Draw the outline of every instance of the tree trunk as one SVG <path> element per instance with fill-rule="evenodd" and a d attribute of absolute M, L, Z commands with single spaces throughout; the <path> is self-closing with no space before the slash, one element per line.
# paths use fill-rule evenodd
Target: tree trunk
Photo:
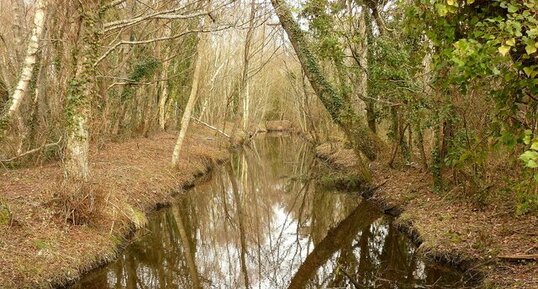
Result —
<path fill-rule="evenodd" d="M 39 41 L 42 35 L 45 21 L 45 0 L 36 0 L 36 9 L 34 17 L 34 25 L 28 45 L 27 51 L 22 70 L 18 83 L 10 99 L 10 102 L 6 114 L 0 117 L 0 141 L 4 134 L 10 120 L 18 110 L 26 94 L 33 76 L 34 67 L 37 61 L 37 56 L 39 48 Z"/>
<path fill-rule="evenodd" d="M 186 262 L 188 268 L 189 274 L 191 278 L 193 289 L 198 289 L 202 288 L 201 284 L 198 270 L 196 264 L 196 248 L 192 248 L 189 239 L 187 231 L 187 224 L 184 222 L 182 214 L 177 206 L 172 206 L 172 213 L 176 222 L 185 256 Z M 164 284 L 161 284 L 162 287 Z"/>
<path fill-rule="evenodd" d="M 164 54 L 162 58 L 167 60 L 163 64 L 161 74 L 161 80 L 158 85 L 161 87 L 158 108 L 158 122 L 160 129 L 164 130 L 166 126 L 167 114 L 167 110 L 168 112 L 167 106 L 169 95 L 169 86 L 168 77 L 170 66 L 171 60 L 167 59 L 170 54 L 170 49 L 167 45 L 164 49 Z M 172 35 L 172 31 L 170 27 L 165 26 L 165 32 L 164 37 L 169 37 Z"/>
<path fill-rule="evenodd" d="M 100 27 L 102 24 L 101 13 L 102 1 L 93 1 L 89 2 L 80 3 L 82 14 L 80 18 L 80 40 L 77 44 L 74 58 L 76 70 L 74 76 L 71 81 L 66 100 L 66 108 L 65 112 L 67 124 L 67 134 L 66 157 L 64 165 L 65 174 L 68 179 L 79 182 L 87 182 L 90 176 L 89 163 L 88 157 L 90 136 L 89 135 L 89 122 L 91 115 L 91 101 L 95 91 L 94 87 L 95 83 L 95 69 L 93 65 L 97 57 L 100 33 Z"/>
<path fill-rule="evenodd" d="M 251 6 L 249 22 L 249 27 L 246 34 L 245 43 L 243 54 L 243 63 L 241 77 L 239 85 L 238 94 L 238 100 L 234 103 L 237 107 L 236 114 L 234 120 L 234 125 L 232 129 L 230 140 L 233 143 L 235 140 L 235 136 L 242 119 L 243 119 L 243 125 L 242 127 L 245 131 L 247 124 L 248 119 L 248 115 L 249 81 L 249 69 L 250 51 L 253 34 L 254 30 L 255 6 L 255 2 L 251 1 Z M 242 100 L 242 106 L 239 104 Z"/>
<path fill-rule="evenodd" d="M 387 29 L 383 20 L 380 14 L 378 4 L 376 0 L 365 0 L 364 2 L 370 9 L 374 18 L 375 23 L 378 28 L 379 34 L 380 36 L 384 36 Z"/>
<path fill-rule="evenodd" d="M 371 18 L 365 8 L 361 15 L 361 19 L 360 23 L 361 33 L 364 32 L 363 48 L 362 52 L 360 56 L 363 73 L 361 80 L 361 85 L 364 85 L 363 98 L 366 104 L 366 114 L 368 126 L 372 131 L 373 133 L 377 133 L 376 116 L 375 107 L 375 103 L 372 97 L 368 93 L 368 58 L 371 53 L 370 53 L 368 49 L 368 45 L 373 39 L 373 33 L 372 29 Z"/>
<path fill-rule="evenodd" d="M 321 72 L 318 62 L 311 52 L 303 32 L 293 17 L 287 5 L 281 0 L 272 0 L 272 3 L 283 27 L 286 32 L 302 66 L 314 90 L 335 122 L 342 128 L 357 154 L 359 168 L 365 181 L 369 181 L 371 177 L 370 173 L 363 161 L 360 153 L 362 153 L 368 158 L 372 160 L 376 158 L 381 149 L 381 145 L 380 141 L 364 123 L 358 114 L 353 110 L 353 106 L 349 98 L 344 97 L 338 93 Z"/>
<path fill-rule="evenodd" d="M 15 54 L 14 63 L 17 67 L 20 64 L 22 56 L 22 48 L 23 42 L 22 38 L 25 34 L 23 29 L 23 25 L 26 21 L 23 13 L 24 7 L 24 0 L 12 0 L 11 2 L 12 8 L 12 12 L 14 16 L 14 20 L 12 24 L 15 48 L 14 46 L 13 50 Z M 39 4 L 36 0 L 36 8 Z"/>
<path fill-rule="evenodd" d="M 190 93 L 189 98 L 182 116 L 181 126 L 180 130 L 176 144 L 174 148 L 172 159 L 172 167 L 176 167 L 179 163 L 179 159 L 181 150 L 187 130 L 189 125 L 192 112 L 197 100 L 198 96 L 198 89 L 201 71 L 202 57 L 203 48 L 204 42 L 202 36 L 198 44 L 196 61 L 194 67 L 193 80 Z"/>
<path fill-rule="evenodd" d="M 39 56 L 34 67 L 33 76 L 30 85 L 32 101 L 32 107 L 31 111 L 30 116 L 29 130 L 27 140 L 28 138 L 27 144 L 28 142 L 29 147 L 36 147 L 37 145 L 36 140 L 37 136 L 39 112 L 39 101 L 41 97 L 41 91 L 39 87 L 39 82 L 43 75 L 43 62 Z"/>

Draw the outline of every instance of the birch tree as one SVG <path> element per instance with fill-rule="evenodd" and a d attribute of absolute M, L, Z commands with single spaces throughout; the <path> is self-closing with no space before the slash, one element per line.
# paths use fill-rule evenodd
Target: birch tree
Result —
<path fill-rule="evenodd" d="M 196 61 L 194 65 L 193 79 L 190 94 L 185 108 L 182 116 L 181 125 L 179 133 L 174 149 L 172 157 L 172 167 L 177 167 L 179 163 L 180 153 L 182 148 L 186 133 L 188 129 L 192 112 L 198 98 L 199 83 L 200 79 L 201 73 L 202 56 L 204 47 L 205 38 L 203 35 L 199 37 L 199 41 L 197 45 L 197 52 Z"/>
<path fill-rule="evenodd" d="M 37 56 L 40 46 L 40 40 L 44 29 L 46 0 L 37 0 L 33 22 L 34 24 L 28 44 L 27 50 L 19 80 L 12 94 L 8 103 L 7 110 L 0 118 L 0 140 L 2 139 L 9 122 L 18 111 L 20 106 L 28 91 L 31 80 L 33 75 L 34 67 L 37 61 Z"/>

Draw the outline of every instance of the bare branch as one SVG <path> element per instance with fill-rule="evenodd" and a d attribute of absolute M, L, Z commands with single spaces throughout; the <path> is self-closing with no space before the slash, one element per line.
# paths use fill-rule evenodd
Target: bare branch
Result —
<path fill-rule="evenodd" d="M 133 41 L 122 40 L 111 47 L 102 55 L 95 61 L 93 65 L 96 66 L 103 60 L 112 52 L 120 46 L 123 45 L 132 45 L 147 44 L 156 42 L 176 39 L 192 33 L 202 33 L 218 31 L 224 30 L 233 26 L 231 25 L 222 26 L 214 29 L 200 29 L 190 30 L 174 35 L 165 37 L 155 38 L 145 40 Z"/>
<path fill-rule="evenodd" d="M 62 139 L 62 137 L 60 137 L 58 141 L 54 143 L 45 144 L 39 147 L 28 151 L 16 156 L 9 159 L 1 160 L 0 159 L 0 163 L 4 163 L 11 162 L 18 159 L 30 154 L 32 154 L 47 148 L 54 146 L 58 146 L 60 143 Z"/>
<path fill-rule="evenodd" d="M 190 118 L 195 121 L 203 125 L 220 133 L 229 138 L 230 136 L 223 131 L 201 120 L 191 116 Z"/>
<path fill-rule="evenodd" d="M 127 1 L 125 0 L 115 0 L 103 7 L 103 10 L 106 10 L 119 5 Z"/>
<path fill-rule="evenodd" d="M 195 13 L 187 14 L 177 14 L 181 11 L 185 9 L 185 7 L 182 7 L 159 11 L 146 15 L 139 16 L 134 18 L 119 20 L 110 22 L 103 25 L 103 32 L 108 32 L 116 29 L 123 28 L 137 24 L 146 20 L 155 19 L 166 19 L 170 20 L 189 19 L 195 18 L 207 15 L 219 9 L 228 5 L 234 1 L 232 1 L 219 6 L 209 11 L 203 11 Z"/>
<path fill-rule="evenodd" d="M 174 11 L 172 12 L 162 11 L 151 14 L 138 17 L 130 19 L 119 20 L 104 24 L 104 32 L 109 32 L 109 31 L 134 25 L 143 21 L 151 19 L 189 19 L 207 15 L 209 12 L 204 11 L 196 13 L 190 14 L 174 14 L 174 12 L 181 9 L 175 8 L 177 9 L 172 9 L 167 11 Z"/>

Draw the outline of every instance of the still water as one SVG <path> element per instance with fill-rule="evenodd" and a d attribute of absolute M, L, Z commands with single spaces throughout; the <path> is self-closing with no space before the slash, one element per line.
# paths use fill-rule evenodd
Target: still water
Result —
<path fill-rule="evenodd" d="M 214 171 L 209 179 L 178 199 L 173 206 L 156 212 L 151 218 L 147 229 L 141 230 L 133 241 L 116 261 L 87 275 L 72 288 L 78 289 L 135 288 L 370 288 L 462 288 L 466 286 L 463 275 L 419 258 L 415 253 L 416 247 L 393 226 L 390 218 L 379 213 L 373 206 L 350 193 L 340 192 L 324 188 L 318 184 L 321 174 L 330 173 L 330 169 L 316 160 L 310 146 L 296 137 L 267 135 L 255 139 L 250 148 L 235 154 L 230 163 Z"/>

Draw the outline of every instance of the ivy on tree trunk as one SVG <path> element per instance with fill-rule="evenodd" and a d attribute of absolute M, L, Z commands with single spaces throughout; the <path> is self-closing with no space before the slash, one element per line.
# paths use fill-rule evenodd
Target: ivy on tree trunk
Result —
<path fill-rule="evenodd" d="M 370 173 L 361 157 L 361 153 L 371 160 L 375 160 L 381 149 L 381 145 L 380 141 L 377 137 L 368 127 L 362 119 L 353 109 L 353 104 L 351 98 L 344 95 L 340 94 L 321 72 L 319 64 L 310 49 L 304 33 L 294 19 L 287 5 L 281 0 L 271 0 L 282 26 L 287 33 L 304 71 L 310 82 L 312 87 L 331 116 L 332 119 L 341 127 L 357 153 L 359 167 L 363 176 L 365 181 L 369 181 L 371 177 Z"/>

